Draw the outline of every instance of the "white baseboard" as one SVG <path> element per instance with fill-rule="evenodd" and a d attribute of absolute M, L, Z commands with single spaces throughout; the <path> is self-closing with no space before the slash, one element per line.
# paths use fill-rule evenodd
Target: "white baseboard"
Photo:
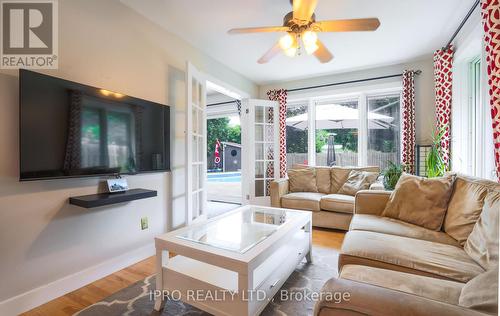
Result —
<path fill-rule="evenodd" d="M 84 270 L 60 279 L 45 285 L 0 302 L 0 315 L 16 315 L 25 312 L 86 285 L 106 276 L 147 258 L 155 254 L 154 242 L 148 245 L 124 254 Z"/>

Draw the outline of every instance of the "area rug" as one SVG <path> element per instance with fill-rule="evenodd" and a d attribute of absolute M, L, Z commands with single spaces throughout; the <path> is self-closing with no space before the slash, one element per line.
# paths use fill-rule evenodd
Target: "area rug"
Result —
<path fill-rule="evenodd" d="M 294 272 L 284 284 L 281 290 L 285 290 L 304 293 L 304 300 L 281 300 L 280 291 L 267 306 L 261 315 L 278 315 L 282 316 L 291 315 L 312 315 L 315 301 L 306 299 L 308 293 L 319 292 L 324 283 L 329 279 L 337 276 L 337 267 L 338 253 L 335 249 L 313 246 L 313 263 L 309 264 L 304 261 L 298 265 Z M 92 305 L 73 315 L 84 316 L 111 316 L 124 315 L 129 316 L 148 315 L 163 316 L 186 315 L 211 315 L 190 305 L 177 301 L 167 301 L 161 314 L 153 310 L 154 302 L 150 298 L 151 290 L 155 290 L 155 276 L 153 275 L 110 296 L 102 301 Z"/>

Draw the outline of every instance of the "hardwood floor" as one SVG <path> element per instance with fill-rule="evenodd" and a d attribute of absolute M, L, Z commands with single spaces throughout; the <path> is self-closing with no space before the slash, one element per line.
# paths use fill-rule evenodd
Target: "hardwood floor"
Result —
<path fill-rule="evenodd" d="M 96 281 L 81 288 L 33 309 L 21 315 L 26 316 L 64 316 L 71 315 L 117 292 L 146 277 L 155 273 L 155 257 L 153 256 L 144 260 Z M 340 250 L 345 233 L 341 231 L 313 228 L 313 245 Z"/>

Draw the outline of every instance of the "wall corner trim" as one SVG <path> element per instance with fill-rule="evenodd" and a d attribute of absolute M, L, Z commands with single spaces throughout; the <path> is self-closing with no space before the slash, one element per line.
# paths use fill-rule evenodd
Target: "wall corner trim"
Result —
<path fill-rule="evenodd" d="M 93 282 L 106 276 L 147 258 L 155 254 L 155 250 L 154 241 L 142 247 L 118 256 L 112 259 L 47 284 L 0 302 L 0 315 L 16 315 L 25 312 Z"/>

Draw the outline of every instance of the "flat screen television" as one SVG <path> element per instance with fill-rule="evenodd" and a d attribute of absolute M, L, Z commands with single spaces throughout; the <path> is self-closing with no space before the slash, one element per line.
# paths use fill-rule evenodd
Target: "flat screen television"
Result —
<path fill-rule="evenodd" d="M 57 178 L 97 176 L 167 171 L 170 167 L 169 134 L 170 111 L 168 106 L 128 96 L 122 94 L 61 79 L 26 70 L 20 70 L 19 78 L 20 86 L 20 181 Z"/>

